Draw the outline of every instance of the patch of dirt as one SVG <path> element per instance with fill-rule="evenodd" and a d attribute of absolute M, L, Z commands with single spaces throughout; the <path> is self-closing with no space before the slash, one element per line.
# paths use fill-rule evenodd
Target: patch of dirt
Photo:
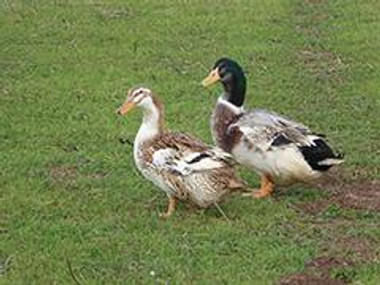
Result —
<path fill-rule="evenodd" d="M 357 180 L 363 179 L 367 177 L 380 177 L 380 167 L 371 168 L 367 167 L 362 167 L 356 166 L 354 170 L 350 176 L 354 179 Z M 379 154 L 380 156 L 380 153 Z"/>
<path fill-rule="evenodd" d="M 75 184 L 75 180 L 77 179 L 79 175 L 78 170 L 75 166 L 59 165 L 61 166 L 54 166 L 49 169 L 49 177 L 54 181 L 61 184 L 70 185 Z M 81 176 L 84 177 L 94 179 L 102 179 L 108 176 L 108 173 L 100 171 L 99 171 L 91 173 L 85 174 L 82 173 Z"/>
<path fill-rule="evenodd" d="M 314 185 L 321 189 L 331 189 L 336 188 L 348 182 L 349 182 L 349 177 L 352 177 L 352 174 L 346 170 L 342 168 L 335 167 L 330 170 L 319 180 L 318 179 L 317 183 Z"/>
<path fill-rule="evenodd" d="M 343 228 L 343 230 L 353 225 L 354 221 L 337 219 L 333 219 L 325 223 L 319 224 L 316 219 L 311 228 L 318 229 L 325 231 L 331 231 L 328 238 L 321 249 L 322 255 L 311 260 L 305 264 L 305 270 L 301 273 L 289 276 L 284 279 L 287 283 L 284 282 L 279 284 L 347 284 L 353 277 L 344 274 L 338 279 L 329 278 L 335 269 L 350 268 L 358 264 L 371 262 L 378 258 L 380 252 L 376 252 L 374 242 L 367 239 L 339 234 Z M 312 202 L 300 203 L 296 207 L 309 214 L 316 215 L 328 207 L 333 204 L 343 208 L 380 211 L 380 180 L 366 181 L 363 180 L 351 182 L 346 179 L 342 173 L 337 173 L 333 177 L 329 177 L 319 185 L 325 191 L 329 191 L 329 197 Z"/>
<path fill-rule="evenodd" d="M 280 285 L 309 285 L 311 284 L 316 285 L 320 284 L 327 285 L 337 285 L 346 284 L 346 283 L 340 280 L 323 277 L 318 277 L 313 275 L 302 273 L 298 274 L 293 274 L 289 276 L 282 278 L 279 282 Z"/>
<path fill-rule="evenodd" d="M 336 203 L 343 208 L 366 210 L 380 211 L 380 180 L 375 180 L 371 181 L 360 181 L 349 184 L 342 185 L 341 189 L 336 189 L 336 193 L 332 196 L 332 200 Z"/>
<path fill-rule="evenodd" d="M 341 231 L 346 232 L 350 225 L 355 226 L 354 221 L 343 219 L 335 219 L 320 223 L 317 217 L 311 228 L 318 232 L 330 232 L 321 249 L 321 255 L 307 262 L 304 271 L 284 278 L 280 281 L 280 284 L 345 284 L 350 282 L 353 277 L 345 274 L 339 275 L 339 279 L 331 279 L 331 274 L 334 274 L 334 270 L 348 268 L 348 270 L 358 264 L 367 263 L 372 262 L 378 258 L 379 254 L 373 241 L 363 238 L 339 234 Z M 342 208 L 353 209 L 380 211 L 380 180 L 367 181 L 363 179 L 352 181 L 353 176 L 341 171 L 337 171 L 332 173 L 316 186 L 327 193 L 327 197 L 311 202 L 300 203 L 296 205 L 297 209 L 312 215 L 316 215 L 323 211 L 331 205 L 336 205 Z"/>
<path fill-rule="evenodd" d="M 329 276 L 333 269 L 353 266 L 355 263 L 347 259 L 340 258 L 332 256 L 321 256 L 311 260 L 305 264 L 305 269 L 302 273 L 294 274 L 285 277 L 280 280 L 279 284 L 332 284 L 330 285 L 346 284 L 348 280 L 333 279 Z"/>
<path fill-rule="evenodd" d="M 340 236 L 335 240 L 333 242 L 334 248 L 338 251 L 345 256 L 352 256 L 351 262 L 368 262 L 373 261 L 376 257 L 377 253 L 373 250 L 375 246 L 368 241 L 368 240 L 361 238 L 346 236 Z"/>
<path fill-rule="evenodd" d="M 55 180 L 61 180 L 72 179 L 76 177 L 77 175 L 77 170 L 75 167 L 71 166 L 56 166 L 51 168 L 49 173 L 51 178 L 52 178 Z"/>
<path fill-rule="evenodd" d="M 119 19 L 128 18 L 131 16 L 131 12 L 128 9 L 124 8 L 114 8 L 102 7 L 99 9 L 99 13 L 101 17 L 101 19 L 106 21 L 109 20 L 115 20 Z"/>
<path fill-rule="evenodd" d="M 325 209 L 330 205 L 330 201 L 327 199 L 322 199 L 324 200 L 319 200 L 311 202 L 306 202 L 300 203 L 295 205 L 296 208 L 299 209 L 304 212 L 311 215 L 316 215 L 321 212 Z"/>
<path fill-rule="evenodd" d="M 368 181 L 361 178 L 354 177 L 351 175 L 338 170 L 333 172 L 332 172 L 321 181 L 315 185 L 319 190 L 328 192 L 328 197 L 311 202 L 300 203 L 296 205 L 296 207 L 309 214 L 315 215 L 321 212 L 331 204 L 335 204 L 346 209 L 371 210 L 380 212 L 380 180 L 378 179 Z M 354 181 L 349 181 L 348 176 L 355 178 L 358 178 Z"/>
<path fill-rule="evenodd" d="M 324 276 L 329 276 L 331 270 L 335 268 L 342 267 L 352 266 L 355 264 L 352 261 L 345 259 L 332 256 L 323 256 L 315 258 L 314 259 L 306 263 L 306 267 L 311 267 L 315 268 L 321 272 L 323 277 Z"/>
<path fill-rule="evenodd" d="M 62 166 L 54 166 L 50 168 L 49 172 L 49 176 L 53 181 L 55 183 L 62 184 L 66 186 L 75 186 L 76 184 L 76 179 L 78 175 L 78 172 L 76 168 L 72 166 L 64 166 L 60 165 Z"/>

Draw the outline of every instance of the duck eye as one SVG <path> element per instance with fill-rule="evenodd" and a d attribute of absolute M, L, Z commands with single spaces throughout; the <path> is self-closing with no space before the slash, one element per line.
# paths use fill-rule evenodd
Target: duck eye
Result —
<path fill-rule="evenodd" d="M 219 71 L 220 78 L 221 77 L 223 77 L 226 73 L 226 69 L 223 65 L 222 67 L 220 67 L 218 71 Z"/>

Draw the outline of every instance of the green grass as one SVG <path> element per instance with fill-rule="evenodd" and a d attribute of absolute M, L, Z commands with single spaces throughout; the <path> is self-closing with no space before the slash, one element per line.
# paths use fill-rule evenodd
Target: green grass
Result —
<path fill-rule="evenodd" d="M 167 204 L 164 194 L 139 175 L 134 166 L 131 148 L 118 142 L 119 137 L 133 139 L 141 121 L 141 114 L 135 112 L 126 118 L 118 118 L 114 111 L 124 99 L 127 89 L 137 84 L 144 84 L 152 88 L 165 103 L 167 124 L 171 128 L 191 133 L 210 143 L 209 117 L 220 88 L 205 90 L 199 84 L 217 58 L 227 55 L 236 59 L 246 68 L 249 80 L 246 107 L 258 106 L 272 109 L 301 121 L 318 131 L 328 134 L 332 144 L 346 154 L 345 169 L 367 179 L 380 179 L 380 126 L 378 116 L 380 108 L 380 26 L 378 1 L 283 1 L 279 0 L 231 1 L 124 1 L 0 1 L 0 45 L 1 175 L 0 284 L 32 283 L 43 284 L 73 282 L 67 263 L 68 259 L 76 277 L 84 284 L 99 283 L 275 283 L 283 276 L 302 271 L 307 261 L 322 254 L 352 254 L 338 251 L 333 241 L 340 236 L 367 240 L 375 256 L 371 261 L 359 262 L 352 268 L 334 270 L 331 277 L 344 278 L 360 284 L 377 284 L 380 280 L 380 216 L 377 212 L 346 210 L 333 205 L 314 217 L 295 209 L 294 204 L 321 199 L 324 194 L 308 187 L 294 187 L 273 198 L 261 202 L 234 196 L 222 206 L 231 221 L 224 220 L 215 209 L 200 211 L 181 205 L 171 219 L 163 221 L 156 215 Z M 258 177 L 242 169 L 242 175 L 253 185 L 258 185 Z"/>

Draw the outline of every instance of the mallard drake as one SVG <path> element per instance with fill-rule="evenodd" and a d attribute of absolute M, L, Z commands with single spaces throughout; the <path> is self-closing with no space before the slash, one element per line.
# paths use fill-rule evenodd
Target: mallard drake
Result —
<path fill-rule="evenodd" d="M 236 163 L 231 155 L 218 148 L 209 146 L 197 139 L 187 134 L 165 130 L 164 125 L 163 105 L 150 89 L 142 87 L 138 87 L 129 90 L 126 101 L 117 111 L 122 116 L 137 106 L 143 109 L 143 120 L 134 141 L 134 158 L 136 166 L 143 176 L 152 182 L 166 193 L 169 199 L 168 210 L 160 215 L 167 218 L 174 212 L 177 200 L 188 201 L 200 207 L 205 208 L 215 204 L 231 191 L 244 188 L 243 182 L 237 177 L 234 167 Z"/>
<path fill-rule="evenodd" d="M 217 60 L 209 75 L 202 82 L 203 86 L 209 86 L 217 82 L 221 82 L 224 88 L 222 95 L 218 99 L 211 118 L 211 125 L 212 133 L 215 144 L 224 150 L 232 154 L 239 163 L 253 169 L 261 176 L 261 186 L 258 192 L 254 193 L 254 197 L 260 198 L 270 195 L 273 191 L 275 184 L 287 185 L 298 182 L 309 182 L 319 178 L 325 172 L 333 166 L 342 163 L 342 156 L 334 153 L 326 141 L 323 135 L 316 134 L 304 125 L 272 112 L 261 109 L 255 109 L 247 112 L 243 107 L 246 91 L 246 78 L 240 64 L 228 58 L 222 58 Z"/>

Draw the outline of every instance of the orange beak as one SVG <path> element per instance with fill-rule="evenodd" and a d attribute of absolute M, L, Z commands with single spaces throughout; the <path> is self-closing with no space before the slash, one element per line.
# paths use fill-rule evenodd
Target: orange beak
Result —
<path fill-rule="evenodd" d="M 207 87 L 219 81 L 220 80 L 219 71 L 218 73 L 218 68 L 214 68 L 205 79 L 203 79 L 202 84 L 204 87 Z"/>
<path fill-rule="evenodd" d="M 121 105 L 117 110 L 117 113 L 120 115 L 124 115 L 136 107 L 136 104 L 135 103 L 130 101 L 127 101 Z"/>

